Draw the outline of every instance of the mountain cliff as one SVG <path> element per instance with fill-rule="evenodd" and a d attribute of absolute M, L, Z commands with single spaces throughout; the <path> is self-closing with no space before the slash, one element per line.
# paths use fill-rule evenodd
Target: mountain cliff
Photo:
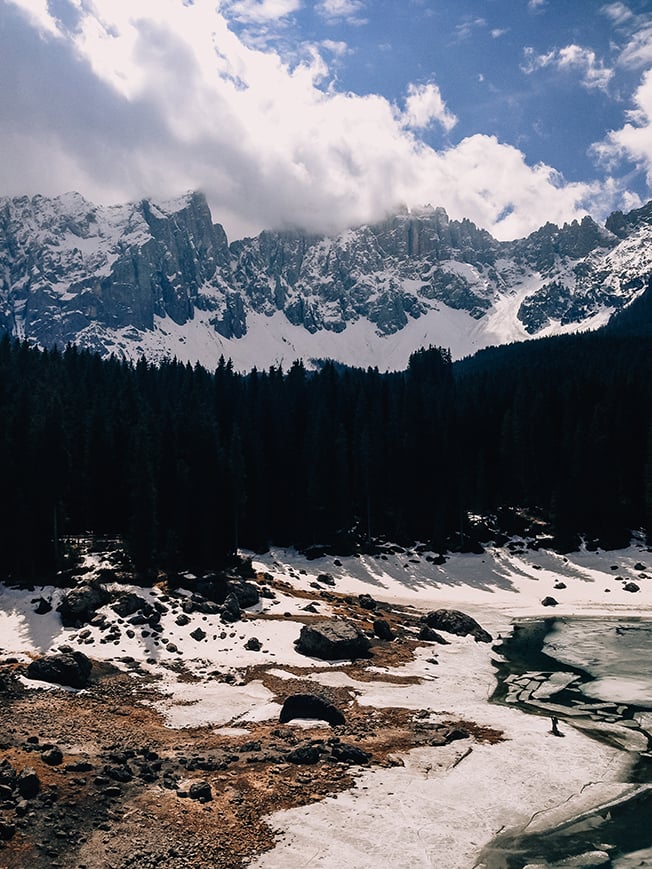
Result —
<path fill-rule="evenodd" d="M 361 226 L 328 238 L 295 231 L 271 232 L 229 243 L 222 227 L 214 222 L 204 195 L 195 192 L 168 202 L 143 201 L 119 206 L 96 206 L 74 193 L 50 199 L 41 196 L 0 199 L 0 329 L 45 347 L 74 342 L 106 354 L 157 360 L 167 355 L 213 367 L 222 354 L 240 369 L 326 357 L 357 365 L 377 365 L 382 369 L 402 367 L 413 350 L 428 343 L 448 346 L 456 358 L 488 345 L 601 325 L 643 293 L 652 274 L 652 203 L 628 214 L 614 213 L 602 227 L 589 217 L 560 227 L 549 223 L 523 240 L 500 242 L 468 220 L 452 221 L 441 207 L 398 213 L 377 224 Z"/>

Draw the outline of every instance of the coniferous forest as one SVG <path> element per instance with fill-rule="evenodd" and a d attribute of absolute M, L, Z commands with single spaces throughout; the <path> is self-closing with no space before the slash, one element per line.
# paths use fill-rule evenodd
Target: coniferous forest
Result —
<path fill-rule="evenodd" d="M 302 366 L 239 374 L 222 360 L 214 372 L 169 360 L 156 368 L 143 360 L 134 365 L 76 349 L 41 351 L 5 337 L 0 343 L 0 454 L 2 458 L 2 497 L 0 501 L 0 573 L 17 579 L 35 577 L 58 567 L 61 540 L 71 533 L 122 535 L 137 568 L 206 570 L 220 567 L 237 547 L 263 549 L 270 545 L 327 546 L 342 552 L 381 536 L 396 542 L 424 541 L 437 551 L 466 545 L 470 516 L 505 513 L 504 507 L 533 512 L 547 522 L 560 545 L 572 545 L 579 533 L 608 544 L 628 541 L 630 529 L 652 530 L 652 338 L 613 331 L 560 337 L 491 349 L 453 365 L 447 351 L 432 348 L 414 353 L 405 372 L 381 374 L 376 370 L 354 370 L 328 363 L 312 374 Z"/>

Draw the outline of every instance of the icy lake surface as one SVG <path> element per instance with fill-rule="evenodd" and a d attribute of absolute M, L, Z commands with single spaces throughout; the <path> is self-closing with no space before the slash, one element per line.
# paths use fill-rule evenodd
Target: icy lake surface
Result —
<path fill-rule="evenodd" d="M 599 741 L 618 746 L 629 760 L 628 772 L 623 778 L 631 785 L 616 797 L 597 799 L 593 806 L 583 803 L 546 823 L 536 823 L 499 835 L 483 854 L 486 869 L 520 869 L 525 865 L 558 866 L 609 866 L 618 869 L 633 867 L 652 867 L 652 828 L 649 820 L 652 809 L 652 621 L 628 617 L 624 618 L 554 618 L 531 620 L 516 625 L 513 636 L 503 644 L 505 664 L 500 667 L 500 685 L 494 699 L 538 715 L 548 715 L 560 729 L 560 737 L 565 736 L 571 723 Z M 573 857 L 580 862 L 567 864 Z"/>

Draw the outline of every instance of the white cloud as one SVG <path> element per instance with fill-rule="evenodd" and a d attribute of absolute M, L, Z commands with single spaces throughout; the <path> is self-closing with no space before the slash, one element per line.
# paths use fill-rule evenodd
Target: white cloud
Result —
<path fill-rule="evenodd" d="M 548 219 L 561 221 L 582 215 L 604 192 L 596 185 L 566 183 L 550 166 L 528 165 L 522 152 L 491 137 L 477 134 L 439 152 L 420 139 L 417 132 L 434 120 L 450 131 L 455 119 L 434 84 L 410 88 L 403 113 L 380 95 L 359 96 L 321 87 L 331 71 L 314 45 L 302 60 L 289 64 L 276 51 L 255 49 L 242 43 L 212 0 L 132 0 L 128 5 L 110 0 L 83 2 L 74 31 L 68 30 L 51 15 L 48 4 L 37 0 L 5 0 L 0 38 L 0 56 L 13 78 L 0 89 L 0 132 L 4 154 L 0 166 L 0 191 L 11 194 L 32 193 L 54 194 L 73 188 L 100 202 L 132 200 L 147 195 L 170 196 L 192 188 L 206 192 L 216 221 L 223 223 L 231 237 L 268 228 L 295 226 L 319 232 L 382 218 L 402 203 L 417 207 L 429 202 L 446 207 L 453 218 L 467 217 L 504 238 L 527 234 Z"/>
<path fill-rule="evenodd" d="M 491 30 L 491 34 L 492 38 L 496 39 L 501 37 L 509 32 L 509 28 L 496 28 Z"/>
<path fill-rule="evenodd" d="M 366 24 L 367 20 L 363 16 L 365 9 L 365 2 L 362 0 L 322 0 L 316 4 L 315 9 L 318 14 L 328 22 L 333 23 L 343 20 L 351 24 L 357 25 Z"/>
<path fill-rule="evenodd" d="M 405 106 L 405 110 L 402 117 L 404 126 L 414 129 L 422 129 L 426 128 L 436 121 L 449 133 L 457 123 L 457 117 L 448 110 L 437 85 L 432 84 L 418 85 L 410 84 L 408 90 Z"/>
<path fill-rule="evenodd" d="M 455 27 L 455 32 L 456 38 L 460 41 L 464 41 L 470 38 L 475 30 L 486 28 L 487 26 L 487 21 L 483 18 L 480 17 L 476 18 L 466 17 L 462 23 Z"/>
<path fill-rule="evenodd" d="M 546 4 L 548 0 L 528 0 L 528 8 L 532 11 L 537 11 L 543 8 Z"/>
<path fill-rule="evenodd" d="M 302 0 L 238 0 L 229 4 L 226 8 L 230 16 L 245 22 L 258 23 L 266 23 L 276 21 L 300 9 Z"/>
<path fill-rule="evenodd" d="M 611 131 L 604 141 L 593 146 L 594 154 L 611 165 L 622 159 L 630 160 L 646 173 L 648 186 L 652 187 L 652 70 L 648 70 L 644 75 L 641 83 L 634 95 L 634 108 L 628 114 L 627 122 L 618 130 Z"/>
<path fill-rule="evenodd" d="M 550 67 L 560 71 L 574 71 L 580 73 L 580 82 L 585 88 L 606 90 L 614 75 L 614 71 L 604 65 L 602 61 L 598 60 L 594 51 L 574 44 L 558 49 L 554 49 L 547 53 L 537 55 L 532 48 L 528 47 L 524 49 L 525 63 L 522 67 L 523 71 L 530 74 L 538 70 Z"/>

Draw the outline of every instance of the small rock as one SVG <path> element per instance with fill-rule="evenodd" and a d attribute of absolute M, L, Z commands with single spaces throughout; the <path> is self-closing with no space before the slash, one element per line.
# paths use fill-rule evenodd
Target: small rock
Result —
<path fill-rule="evenodd" d="M 17 788 L 21 796 L 26 799 L 30 799 L 36 796 L 40 789 L 40 780 L 35 770 L 30 767 L 25 767 L 19 774 L 16 781 Z"/>
<path fill-rule="evenodd" d="M 293 694 L 286 698 L 279 716 L 279 723 L 285 723 L 297 719 L 316 719 L 326 721 L 333 727 L 345 723 L 345 718 L 341 711 L 326 699 L 314 694 Z"/>
<path fill-rule="evenodd" d="M 198 800 L 208 801 L 212 800 L 212 790 L 209 782 L 203 781 L 194 782 L 189 789 L 188 794 L 191 799 Z"/>
<path fill-rule="evenodd" d="M 388 622 L 384 619 L 376 619 L 373 624 L 373 629 L 376 636 L 380 639 L 390 641 L 394 639 L 394 634 Z"/>
<path fill-rule="evenodd" d="M 175 619 L 175 623 L 179 626 L 184 626 L 189 624 L 190 620 L 189 616 L 184 613 L 180 613 Z"/>
<path fill-rule="evenodd" d="M 560 581 L 556 583 L 555 582 L 554 587 L 555 589 L 562 590 L 567 588 L 566 584 L 562 581 Z"/>
<path fill-rule="evenodd" d="M 361 607 L 366 609 L 373 610 L 377 609 L 377 602 L 371 595 L 367 594 L 360 594 L 358 597 L 358 601 Z"/>
<path fill-rule="evenodd" d="M 541 602 L 542 606 L 553 607 L 558 605 L 558 601 L 554 597 L 550 596 L 546 596 Z"/>
<path fill-rule="evenodd" d="M 431 642 L 435 642 L 444 645 L 450 644 L 450 642 L 440 635 L 437 631 L 425 624 L 420 628 L 419 635 L 419 639 Z"/>
<path fill-rule="evenodd" d="M 630 581 L 623 585 L 623 589 L 628 592 L 634 593 L 639 591 L 640 589 L 639 585 L 635 583 Z"/>
<path fill-rule="evenodd" d="M 258 651 L 262 648 L 262 644 L 260 640 L 254 637 L 249 638 L 245 644 L 245 649 L 252 651 Z"/>
<path fill-rule="evenodd" d="M 56 766 L 61 764 L 63 760 L 63 756 L 62 751 L 57 747 L 55 746 L 46 750 L 41 753 L 41 758 L 45 764 Z"/>
<path fill-rule="evenodd" d="M 206 633 L 201 627 L 197 627 L 195 630 L 190 633 L 190 637 L 199 642 L 206 638 Z"/>
<path fill-rule="evenodd" d="M 302 746 L 288 753 L 285 758 L 287 762 L 295 764 L 306 765 L 316 764 L 320 758 L 320 753 L 316 747 L 312 746 Z"/>

